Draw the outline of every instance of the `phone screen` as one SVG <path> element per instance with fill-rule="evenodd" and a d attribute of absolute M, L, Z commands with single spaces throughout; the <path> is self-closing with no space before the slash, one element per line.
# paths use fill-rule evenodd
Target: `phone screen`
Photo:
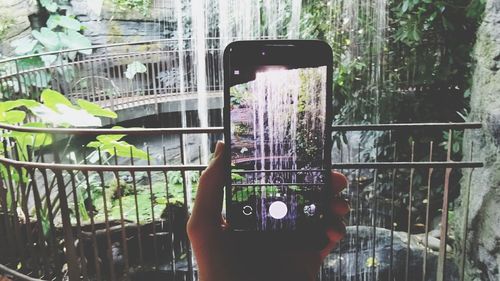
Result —
<path fill-rule="evenodd" d="M 234 231 L 290 231 L 305 228 L 312 223 L 319 221 L 322 216 L 321 192 L 325 183 L 325 162 L 325 126 L 327 126 L 327 79 L 328 73 L 326 65 L 274 65 L 230 65 L 228 76 L 231 80 L 229 91 L 231 181 L 227 208 L 231 215 L 230 224 Z"/>

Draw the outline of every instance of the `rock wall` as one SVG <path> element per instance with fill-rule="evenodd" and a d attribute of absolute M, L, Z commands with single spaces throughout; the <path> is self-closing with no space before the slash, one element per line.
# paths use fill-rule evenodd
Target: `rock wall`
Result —
<path fill-rule="evenodd" d="M 72 11 L 82 23 L 85 27 L 84 34 L 91 40 L 94 45 L 143 41 L 154 39 L 159 39 L 165 37 L 169 37 L 169 30 L 173 30 L 171 26 L 174 24 L 174 4 L 172 0 L 151 0 L 151 6 L 148 12 L 144 12 L 137 8 L 132 8 L 127 10 L 119 9 L 113 0 L 71 0 Z"/>
<path fill-rule="evenodd" d="M 474 142 L 472 159 L 484 162 L 485 168 L 477 169 L 472 173 L 470 191 L 468 229 L 466 237 L 462 234 L 462 225 L 466 210 L 469 172 L 465 174 L 462 184 L 462 189 L 459 208 L 457 214 L 458 221 L 455 230 L 458 241 L 459 253 L 464 249 L 460 246 L 466 238 L 465 280 L 479 281 L 494 280 L 500 280 L 500 156 L 500 38 L 500 0 L 488 0 L 486 6 L 484 20 L 478 32 L 474 55 L 476 61 L 471 98 L 471 108 L 470 121 L 482 121 L 483 129 L 466 132 L 464 142 L 465 160 L 471 159 L 470 144 Z"/>
<path fill-rule="evenodd" d="M 8 56 L 12 55 L 12 48 L 10 47 L 10 43 L 15 40 L 30 35 L 31 31 L 30 21 L 29 17 L 38 12 L 37 0 L 0 0 L 0 55 Z"/>

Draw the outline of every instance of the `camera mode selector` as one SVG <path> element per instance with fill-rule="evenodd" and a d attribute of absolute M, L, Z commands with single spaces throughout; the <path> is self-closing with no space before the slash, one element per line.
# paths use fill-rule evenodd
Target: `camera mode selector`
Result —
<path fill-rule="evenodd" d="M 249 216 L 253 214 L 253 208 L 251 206 L 247 205 L 243 207 L 242 211 L 244 215 Z"/>

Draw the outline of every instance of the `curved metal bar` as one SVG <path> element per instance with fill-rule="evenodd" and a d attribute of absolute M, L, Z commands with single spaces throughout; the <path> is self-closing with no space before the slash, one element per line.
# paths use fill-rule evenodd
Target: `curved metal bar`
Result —
<path fill-rule="evenodd" d="M 64 134 L 87 135 L 110 134 L 145 135 L 166 134 L 187 134 L 210 133 L 223 133 L 224 127 L 190 128 L 136 128 L 112 129 L 90 128 L 49 128 L 25 127 L 0 123 L 0 129 L 4 129 L 9 130 L 23 132 Z M 373 131 L 396 130 L 438 129 L 478 129 L 482 127 L 482 123 L 478 122 L 468 122 L 466 123 L 406 123 L 384 124 L 371 124 L 349 125 L 336 125 L 332 126 L 332 131 L 364 131 L 368 130 Z"/>
<path fill-rule="evenodd" d="M 79 48 L 67 49 L 42 53 L 40 54 L 33 54 L 8 58 L 0 60 L 0 64 L 5 63 L 12 62 L 10 61 L 20 60 L 28 58 L 44 56 L 49 55 L 54 55 L 64 53 L 75 52 L 95 49 L 116 47 L 125 46 L 129 46 L 147 44 L 152 44 L 166 42 L 170 42 L 177 43 L 179 39 L 173 39 L 167 38 L 169 39 L 159 39 L 147 40 L 131 42 L 125 42 L 109 44 L 95 45 L 89 46 L 91 47 Z M 206 37 L 205 40 L 220 40 L 222 37 Z M 233 40 L 242 39 L 244 38 L 229 38 Z M 187 41 L 191 41 L 193 39 L 189 38 L 183 40 Z M 266 36 L 261 36 L 260 39 L 266 39 Z"/>
<path fill-rule="evenodd" d="M 87 165 L 69 164 L 47 163 L 20 161 L 10 159 L 2 157 L 0 157 L 0 163 L 16 167 L 59 171 L 63 170 L 76 171 L 97 171 L 101 172 L 108 171 L 128 171 L 130 172 L 141 171 L 199 171 L 203 170 L 208 166 L 204 165 Z"/>
<path fill-rule="evenodd" d="M 0 157 L 0 163 L 17 167 L 54 170 L 69 170 L 92 171 L 164 171 L 168 170 L 183 171 L 199 171 L 203 170 L 208 166 L 204 165 L 86 165 L 68 164 L 46 163 L 22 161 L 13 160 L 8 158 Z M 461 162 L 445 161 L 437 162 L 377 162 L 355 163 L 332 163 L 332 169 L 374 169 L 397 168 L 478 168 L 483 167 L 483 163 L 474 161 L 465 161 Z"/>
<path fill-rule="evenodd" d="M 455 129 L 459 130 L 464 129 L 479 129 L 482 127 L 482 123 L 478 122 L 462 122 L 460 123 L 405 123 L 383 124 L 370 124 L 348 125 L 336 125 L 332 126 L 332 131 L 377 131 L 400 130 L 407 130 L 430 129 Z"/>
<path fill-rule="evenodd" d="M 14 280 L 29 281 L 44 281 L 41 279 L 33 278 L 18 272 L 8 267 L 1 264 L 0 265 L 0 273 L 8 274 L 9 275 L 14 277 L 16 279 Z"/>
<path fill-rule="evenodd" d="M 332 169 L 376 169 L 399 168 L 403 169 L 412 168 L 474 168 L 478 168 L 483 167 L 483 162 L 467 161 L 460 162 L 448 161 L 434 161 L 432 162 L 373 162 L 351 163 L 332 163 Z"/>
<path fill-rule="evenodd" d="M 98 45 L 94 45 L 90 47 L 82 48 L 67 49 L 55 51 L 48 52 L 40 54 L 33 54 L 4 59 L 0 60 L 0 64 L 18 60 L 49 55 L 55 55 L 63 53 L 76 52 L 95 49 L 115 47 L 125 46 L 129 46 L 147 44 L 166 42 L 172 42 L 176 43 L 178 39 L 156 39 L 154 40 L 148 40 L 132 42 L 128 42 L 109 44 Z M 206 38 L 209 39 L 216 39 L 214 38 Z"/>
<path fill-rule="evenodd" d="M 119 134 L 132 135 L 147 135 L 170 134 L 190 134 L 213 133 L 223 133 L 224 129 L 223 127 L 216 127 L 196 128 L 192 127 L 182 128 L 133 128 L 113 129 L 91 128 L 49 128 L 27 127 L 6 124 L 4 123 L 0 123 L 0 129 L 2 129 L 20 132 L 40 133 L 61 134 L 86 135 L 98 135 L 102 134 L 115 135 Z"/>

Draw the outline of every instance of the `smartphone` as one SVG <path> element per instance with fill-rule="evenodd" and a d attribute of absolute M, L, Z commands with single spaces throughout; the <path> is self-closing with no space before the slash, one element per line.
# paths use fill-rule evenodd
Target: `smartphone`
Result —
<path fill-rule="evenodd" d="M 229 171 L 226 186 L 226 218 L 232 231 L 255 236 L 275 237 L 279 241 L 306 240 L 321 231 L 326 216 L 324 199 L 329 197 L 329 176 L 331 164 L 332 78 L 332 50 L 326 42 L 309 40 L 261 40 L 257 41 L 238 41 L 230 43 L 224 50 L 224 118 L 227 164 Z"/>

